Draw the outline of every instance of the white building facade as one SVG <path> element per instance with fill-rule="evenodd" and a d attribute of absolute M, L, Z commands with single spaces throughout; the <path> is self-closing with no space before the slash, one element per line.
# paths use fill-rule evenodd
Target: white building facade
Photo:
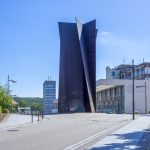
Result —
<path fill-rule="evenodd" d="M 107 80 L 108 79 L 101 79 L 97 81 L 96 94 L 96 100 L 97 112 L 114 113 L 132 113 L 133 99 L 133 81 L 131 80 L 111 79 Z M 142 113 L 148 113 L 150 110 L 150 80 L 135 80 L 134 83 L 134 92 L 135 108 L 135 112 Z"/>
<path fill-rule="evenodd" d="M 121 65 L 114 67 L 112 67 L 112 68 L 108 66 L 107 68 L 106 66 L 106 79 L 132 79 L 133 77 L 133 66 L 129 64 L 121 64 Z M 135 79 L 140 80 L 150 80 L 150 62 L 144 62 L 137 65 L 134 65 L 135 74 L 134 78 L 135 76 Z"/>

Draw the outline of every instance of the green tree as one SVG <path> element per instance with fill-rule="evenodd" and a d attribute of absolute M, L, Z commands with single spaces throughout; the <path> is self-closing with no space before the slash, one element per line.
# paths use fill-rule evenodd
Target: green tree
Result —
<path fill-rule="evenodd" d="M 8 94 L 7 89 L 1 86 L 0 87 L 0 106 L 3 108 L 1 109 L 7 108 L 8 110 L 11 106 L 12 108 L 12 97 Z"/>
<path fill-rule="evenodd" d="M 42 105 L 38 103 L 33 102 L 31 105 L 31 109 L 33 110 L 42 111 Z"/>
<path fill-rule="evenodd" d="M 27 107 L 28 105 L 27 101 L 26 101 L 22 99 L 22 100 L 19 101 L 19 106 L 22 107 Z"/>

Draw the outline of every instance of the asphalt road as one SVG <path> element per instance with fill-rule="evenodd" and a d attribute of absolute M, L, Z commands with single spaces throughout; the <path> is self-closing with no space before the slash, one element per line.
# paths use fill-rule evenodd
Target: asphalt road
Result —
<path fill-rule="evenodd" d="M 12 129 L 8 130 L 10 129 L 0 131 L 0 150 L 62 150 L 67 147 L 84 139 L 95 134 L 124 121 L 128 121 L 132 119 L 132 115 L 126 115 L 120 114 L 122 115 L 110 114 L 103 114 L 93 113 L 95 114 L 89 113 L 79 113 L 77 114 L 64 114 L 45 116 L 49 119 L 36 124 L 32 124 L 25 126 L 19 127 Z"/>

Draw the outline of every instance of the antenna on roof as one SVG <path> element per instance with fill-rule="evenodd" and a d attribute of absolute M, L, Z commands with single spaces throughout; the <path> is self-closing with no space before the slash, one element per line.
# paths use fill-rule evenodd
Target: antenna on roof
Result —
<path fill-rule="evenodd" d="M 125 63 L 127 58 L 124 57 L 122 60 L 123 62 L 124 65 Z"/>
<path fill-rule="evenodd" d="M 144 57 L 143 59 L 143 64 L 144 62 Z"/>
<path fill-rule="evenodd" d="M 51 76 L 49 77 L 48 75 L 48 81 L 51 81 Z"/>
<path fill-rule="evenodd" d="M 78 20 L 76 16 L 75 19 L 76 22 Z"/>

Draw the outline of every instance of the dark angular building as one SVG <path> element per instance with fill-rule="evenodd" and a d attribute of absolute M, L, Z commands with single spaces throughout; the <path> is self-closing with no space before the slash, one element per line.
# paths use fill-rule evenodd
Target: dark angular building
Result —
<path fill-rule="evenodd" d="M 96 20 L 94 20 L 84 24 L 81 24 L 79 20 L 76 19 L 76 23 L 67 23 L 59 22 L 60 45 L 60 59 L 59 82 L 59 89 L 58 106 L 58 110 L 60 113 L 73 112 L 95 112 L 96 102 L 96 37 L 97 33 L 96 24 Z"/>

